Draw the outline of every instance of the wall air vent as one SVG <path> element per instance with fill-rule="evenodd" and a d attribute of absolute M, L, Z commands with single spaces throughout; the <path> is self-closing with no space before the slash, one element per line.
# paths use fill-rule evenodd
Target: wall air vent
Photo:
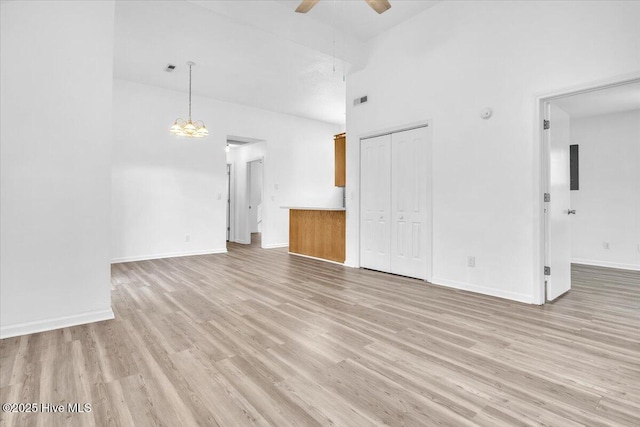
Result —
<path fill-rule="evenodd" d="M 355 99 L 354 98 L 354 103 L 353 101 L 354 106 L 357 105 L 362 104 L 368 102 L 368 96 L 366 95 Z"/>
<path fill-rule="evenodd" d="M 167 64 L 167 65 L 164 70 L 164 71 L 169 72 L 175 71 L 176 65 L 171 64 Z"/>

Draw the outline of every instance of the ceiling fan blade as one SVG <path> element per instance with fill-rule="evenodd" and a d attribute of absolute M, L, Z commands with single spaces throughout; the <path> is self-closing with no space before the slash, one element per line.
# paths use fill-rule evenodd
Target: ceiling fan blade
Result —
<path fill-rule="evenodd" d="M 314 7 L 319 0 L 303 0 L 300 4 L 296 9 L 295 12 L 300 13 L 306 13 Z"/>
<path fill-rule="evenodd" d="M 365 0 L 373 10 L 374 10 L 379 14 L 381 14 L 391 8 L 391 4 L 386 0 Z"/>

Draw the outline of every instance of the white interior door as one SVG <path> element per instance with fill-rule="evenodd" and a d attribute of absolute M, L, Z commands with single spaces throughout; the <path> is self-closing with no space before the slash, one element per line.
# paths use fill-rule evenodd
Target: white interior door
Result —
<path fill-rule="evenodd" d="M 546 216 L 547 220 L 547 264 L 551 269 L 551 274 L 547 277 L 546 294 L 547 300 L 552 301 L 571 289 L 571 263 L 570 202 L 570 160 L 569 156 L 570 136 L 570 116 L 556 105 L 548 104 L 548 116 L 550 123 L 548 134 L 549 160 L 549 184 L 550 202 L 546 204 L 547 208 Z"/>
<path fill-rule="evenodd" d="M 390 271 L 390 232 L 391 178 L 391 135 L 385 135 L 361 140 L 361 201 L 360 263 L 362 267 L 388 272 Z"/>
<path fill-rule="evenodd" d="M 231 218 L 231 164 L 227 164 L 226 189 L 227 187 L 226 202 L 226 240 L 230 242 Z"/>
<path fill-rule="evenodd" d="M 427 244 L 427 222 L 429 217 L 427 210 L 427 184 L 428 180 L 427 149 L 427 141 L 428 133 L 425 127 L 392 134 L 391 219 L 391 273 L 418 278 L 426 279 L 428 245 Z"/>
<path fill-rule="evenodd" d="M 256 233 L 261 232 L 261 221 L 262 223 L 261 211 L 263 187 L 263 167 L 262 160 L 256 160 L 249 163 L 249 171 L 250 177 L 248 181 L 249 183 L 249 227 L 250 233 Z"/>

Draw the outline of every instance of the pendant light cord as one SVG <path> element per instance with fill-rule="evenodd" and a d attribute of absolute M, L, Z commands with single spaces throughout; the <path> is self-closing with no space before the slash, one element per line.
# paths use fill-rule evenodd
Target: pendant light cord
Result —
<path fill-rule="evenodd" d="M 182 136 L 200 138 L 206 137 L 209 133 L 203 121 L 201 120 L 192 121 L 192 67 L 197 64 L 191 61 L 189 61 L 185 64 L 189 66 L 189 85 L 188 92 L 189 90 L 188 107 L 188 120 L 186 121 L 179 117 L 174 121 L 173 125 L 169 128 L 169 132 L 177 136 Z"/>
<path fill-rule="evenodd" d="M 189 121 L 191 121 L 191 109 L 192 97 L 191 93 L 192 87 L 192 66 L 190 63 L 189 68 Z"/>

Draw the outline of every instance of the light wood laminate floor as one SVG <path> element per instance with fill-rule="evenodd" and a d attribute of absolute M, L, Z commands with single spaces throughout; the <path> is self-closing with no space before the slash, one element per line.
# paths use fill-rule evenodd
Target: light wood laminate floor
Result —
<path fill-rule="evenodd" d="M 262 250 L 254 246 L 231 245 L 229 254 L 168 259 L 113 265 L 112 292 L 116 320 L 1 340 L 0 391 L 2 402 L 92 403 L 90 414 L 2 414 L 2 426 L 79 426 L 102 425 L 145 426 L 217 426 L 272 425 L 276 426 L 467 425 L 640 426 L 640 273 L 574 266 L 573 290 L 555 303 L 539 307 L 433 286 L 420 281 L 288 255 L 285 249 Z"/>

